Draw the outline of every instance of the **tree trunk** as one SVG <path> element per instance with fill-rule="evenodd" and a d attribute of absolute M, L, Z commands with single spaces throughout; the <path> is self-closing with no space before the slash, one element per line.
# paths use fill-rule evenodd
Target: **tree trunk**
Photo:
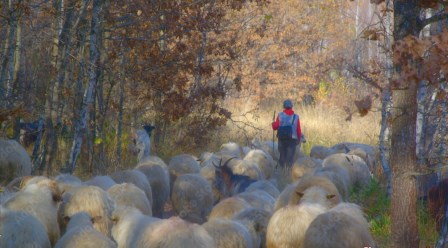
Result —
<path fill-rule="evenodd" d="M 416 145 L 416 128 L 417 106 L 417 82 L 408 82 L 405 89 L 393 89 L 392 94 L 395 110 L 393 114 L 392 133 L 391 159 L 392 175 L 391 219 L 392 241 L 392 247 L 397 247 L 419 248 L 419 238 L 417 216 L 417 203 L 416 180 L 413 174 L 417 168 Z M 418 6 L 418 0 L 394 0 L 394 38 L 395 42 L 399 41 L 409 35 L 418 35 L 417 24 L 420 9 Z M 395 63 L 394 68 L 395 73 L 400 73 L 400 65 Z"/>
<path fill-rule="evenodd" d="M 76 168 L 76 164 L 81 147 L 82 143 L 82 136 L 86 129 L 89 108 L 92 102 L 93 98 L 93 93 L 97 80 L 97 67 L 100 66 L 100 50 L 98 49 L 100 46 L 100 37 L 99 33 L 101 32 L 100 27 L 100 15 L 102 10 L 103 0 L 93 0 L 92 19 L 91 25 L 90 42 L 90 57 L 88 75 L 89 77 L 88 84 L 85 90 L 83 101 L 80 111 L 79 118 L 79 122 L 76 124 L 74 138 L 68 163 L 66 167 L 66 172 L 73 173 Z"/>
<path fill-rule="evenodd" d="M 10 99 L 12 91 L 12 78 L 14 66 L 14 54 L 16 47 L 15 39 L 16 39 L 17 24 L 18 18 L 17 20 L 18 15 L 15 9 L 15 4 L 13 0 L 9 0 L 9 5 L 8 7 L 10 11 L 10 18 L 8 27 L 9 35 L 5 50 L 5 56 L 3 59 L 2 65 L 0 73 L 0 81 L 3 87 L 6 106 L 10 107 Z"/>

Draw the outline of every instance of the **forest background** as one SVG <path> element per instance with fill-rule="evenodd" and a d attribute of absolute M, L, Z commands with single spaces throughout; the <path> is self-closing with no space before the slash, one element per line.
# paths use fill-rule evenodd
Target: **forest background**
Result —
<path fill-rule="evenodd" d="M 411 247 L 417 244 L 413 234 L 417 227 L 416 214 L 416 175 L 425 175 L 434 170 L 441 178 L 446 160 L 446 82 L 448 33 L 444 31 L 447 24 L 446 1 L 423 0 L 401 1 L 357 0 L 353 1 L 307 0 L 244 1 L 240 0 L 178 1 L 41 0 L 2 0 L 0 4 L 0 115 L 3 137 L 19 139 L 21 123 L 35 123 L 37 127 L 36 140 L 28 149 L 32 157 L 35 173 L 53 175 L 62 172 L 91 175 L 109 172 L 134 165 L 136 160 L 128 148 L 132 141 L 132 133 L 146 124 L 153 124 L 152 152 L 165 159 L 180 153 L 199 154 L 204 151 L 216 151 L 221 144 L 232 140 L 246 146 L 256 137 L 262 140 L 272 140 L 270 125 L 274 111 L 280 111 L 282 100 L 291 98 L 299 115 L 308 142 L 303 148 L 306 154 L 313 145 L 330 145 L 344 141 L 364 143 L 378 147 L 380 151 L 379 164 L 387 185 L 396 185 L 392 195 L 392 209 L 408 209 L 394 215 L 396 232 L 392 243 Z"/>

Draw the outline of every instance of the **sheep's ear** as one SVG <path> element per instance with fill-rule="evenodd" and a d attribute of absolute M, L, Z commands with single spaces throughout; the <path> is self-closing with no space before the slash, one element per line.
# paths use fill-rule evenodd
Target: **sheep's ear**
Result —
<path fill-rule="evenodd" d="M 65 225 L 67 225 L 69 222 L 71 218 L 68 216 L 64 216 L 63 219 Z"/>
<path fill-rule="evenodd" d="M 330 194 L 332 195 L 328 195 L 325 197 L 329 200 L 335 197 L 337 195 L 333 194 Z"/>
<path fill-rule="evenodd" d="M 299 197 L 303 197 L 304 195 L 304 193 L 302 192 L 295 192 Z"/>
<path fill-rule="evenodd" d="M 96 217 L 92 217 L 91 220 L 92 224 L 94 224 L 100 221 L 101 217 L 102 216 L 94 216 Z"/>

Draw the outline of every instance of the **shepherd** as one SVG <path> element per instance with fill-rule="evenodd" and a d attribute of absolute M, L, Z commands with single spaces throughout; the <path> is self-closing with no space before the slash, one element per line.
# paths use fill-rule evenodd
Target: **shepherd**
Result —
<path fill-rule="evenodd" d="M 281 168 L 285 168 L 290 169 L 294 162 L 294 158 L 296 150 L 296 146 L 300 144 L 302 135 L 301 130 L 299 115 L 295 114 L 293 108 L 292 110 L 293 105 L 291 100 L 288 99 L 283 102 L 283 112 L 279 112 L 279 113 L 276 119 L 272 124 L 273 130 L 277 130 L 278 146 L 279 154 L 280 152 L 279 164 Z"/>

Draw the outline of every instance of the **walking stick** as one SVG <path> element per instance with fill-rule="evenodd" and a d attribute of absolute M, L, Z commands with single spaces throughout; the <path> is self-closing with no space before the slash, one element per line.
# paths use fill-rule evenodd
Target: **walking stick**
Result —
<path fill-rule="evenodd" d="M 275 135 L 275 131 L 273 128 L 272 142 L 273 156 L 275 153 L 275 147 L 274 143 Z M 273 122 L 275 122 L 276 112 L 277 111 L 274 111 L 273 118 Z M 278 160 L 275 167 L 277 170 L 278 166 Z"/>

